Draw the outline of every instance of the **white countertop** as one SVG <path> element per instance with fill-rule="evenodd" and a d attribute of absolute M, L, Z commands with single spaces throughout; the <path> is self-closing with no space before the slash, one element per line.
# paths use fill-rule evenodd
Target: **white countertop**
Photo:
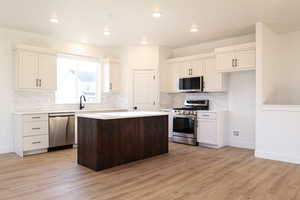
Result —
<path fill-rule="evenodd" d="M 78 117 L 88 118 L 97 119 L 107 120 L 114 119 L 133 118 L 145 117 L 160 116 L 164 116 L 169 114 L 166 112 L 160 112 L 136 111 L 132 111 L 130 112 L 112 112 L 104 113 L 86 114 L 79 114 Z"/>
<path fill-rule="evenodd" d="M 125 109 L 91 109 L 89 110 L 46 110 L 30 111 L 14 112 L 14 114 L 18 115 L 35 114 L 40 114 L 57 113 L 61 113 L 72 112 L 77 114 L 84 113 L 93 113 L 98 112 L 96 113 L 105 112 L 116 112 L 121 111 L 119 112 L 125 111 L 129 111 Z"/>

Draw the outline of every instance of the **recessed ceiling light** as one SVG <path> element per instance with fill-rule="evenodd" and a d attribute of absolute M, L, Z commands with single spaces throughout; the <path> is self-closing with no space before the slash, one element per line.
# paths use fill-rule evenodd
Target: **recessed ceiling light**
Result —
<path fill-rule="evenodd" d="M 106 30 L 102 33 L 106 36 L 110 36 L 111 34 L 112 33 L 108 30 Z"/>
<path fill-rule="evenodd" d="M 111 32 L 109 28 L 107 27 L 105 27 L 104 30 L 103 34 L 106 36 L 110 36 L 111 34 Z"/>
<path fill-rule="evenodd" d="M 161 13 L 156 11 L 152 13 L 152 17 L 156 18 L 160 18 L 161 17 Z"/>
<path fill-rule="evenodd" d="M 142 42 L 141 40 L 141 44 L 144 45 L 148 45 L 148 42 L 143 40 Z"/>
<path fill-rule="evenodd" d="M 56 18 L 51 18 L 48 20 L 52 23 L 59 23 L 59 20 Z"/>
<path fill-rule="evenodd" d="M 147 39 L 147 37 L 143 36 L 141 42 L 142 45 L 148 45 L 149 43 Z"/>
<path fill-rule="evenodd" d="M 195 25 L 191 27 L 190 32 L 198 32 L 198 30 L 197 25 L 196 27 Z"/>

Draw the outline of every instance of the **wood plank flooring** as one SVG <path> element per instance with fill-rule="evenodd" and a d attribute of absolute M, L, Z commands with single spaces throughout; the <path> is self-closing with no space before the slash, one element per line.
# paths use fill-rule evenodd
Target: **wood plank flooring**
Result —
<path fill-rule="evenodd" d="M 217 150 L 205 148 L 188 146 L 170 143 L 170 154 L 163 155 L 98 172 L 79 166 L 76 162 L 76 150 L 67 150 L 26 157 L 22 159 L 13 154 L 0 155 L 0 199 L 41 200 L 56 199 L 69 200 L 87 200 L 91 199 L 110 200 L 247 200 L 295 200 L 300 199 L 300 165 L 291 164 L 254 158 L 254 152 L 249 150 L 228 147 Z"/>

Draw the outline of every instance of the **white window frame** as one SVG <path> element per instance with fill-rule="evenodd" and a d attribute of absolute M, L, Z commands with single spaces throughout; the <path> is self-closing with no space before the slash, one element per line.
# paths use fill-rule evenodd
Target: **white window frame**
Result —
<path fill-rule="evenodd" d="M 96 91 L 96 95 L 97 101 L 95 102 L 87 102 L 84 104 L 91 104 L 89 105 L 96 104 L 100 104 L 102 101 L 102 91 L 103 83 L 102 85 L 103 79 L 102 75 L 103 67 L 103 63 L 101 59 L 99 58 L 84 56 L 75 55 L 67 54 L 58 54 L 57 59 L 62 58 L 60 57 L 68 58 L 72 58 L 76 60 L 79 60 L 90 61 L 98 63 L 99 66 L 98 71 L 99 78 L 97 80 L 96 85 L 97 83 Z M 55 104 L 60 105 L 69 105 L 78 104 L 80 103 L 80 99 L 79 98 L 75 100 L 75 101 L 71 103 L 65 102 L 57 102 L 57 98 L 55 93 Z M 77 92 L 78 94 L 78 89 L 79 85 L 77 80 L 76 83 Z M 57 64 L 57 72 L 58 74 L 60 70 Z M 76 77 L 78 77 L 78 70 L 76 70 Z M 58 88 L 60 84 L 58 82 Z M 57 81 L 61 81 L 59 80 L 57 79 Z M 76 95 L 79 96 L 79 94 Z"/>

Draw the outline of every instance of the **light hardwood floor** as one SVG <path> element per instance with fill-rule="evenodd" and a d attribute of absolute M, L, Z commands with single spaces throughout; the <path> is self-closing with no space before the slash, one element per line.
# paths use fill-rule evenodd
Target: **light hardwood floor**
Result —
<path fill-rule="evenodd" d="M 254 158 L 253 151 L 242 149 L 227 147 L 219 150 L 181 145 L 171 143 L 170 148 L 170 154 L 159 156 L 98 172 L 92 171 L 76 164 L 76 150 L 67 150 L 32 156 L 22 159 L 13 154 L 0 155 L 0 199 L 10 200 L 8 199 L 33 200 L 38 199 L 87 200 L 91 199 L 122 200 L 227 200 L 244 200 L 248 199 L 263 200 L 279 200 L 300 199 L 300 165 L 291 164 Z"/>

